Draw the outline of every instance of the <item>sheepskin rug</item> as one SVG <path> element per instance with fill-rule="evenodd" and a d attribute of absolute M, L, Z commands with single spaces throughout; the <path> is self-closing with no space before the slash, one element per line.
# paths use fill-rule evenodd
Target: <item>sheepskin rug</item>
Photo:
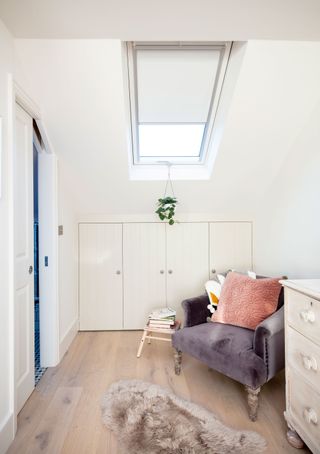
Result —
<path fill-rule="evenodd" d="M 171 453 L 188 454 L 219 454 L 230 453 L 257 454 L 263 451 L 266 445 L 265 440 L 258 434 L 254 432 L 234 430 L 221 423 L 216 416 L 203 408 L 180 398 L 160 386 L 138 380 L 122 380 L 112 384 L 103 398 L 102 403 L 102 415 L 104 424 L 115 433 L 123 452 L 133 454 L 167 454 Z"/>

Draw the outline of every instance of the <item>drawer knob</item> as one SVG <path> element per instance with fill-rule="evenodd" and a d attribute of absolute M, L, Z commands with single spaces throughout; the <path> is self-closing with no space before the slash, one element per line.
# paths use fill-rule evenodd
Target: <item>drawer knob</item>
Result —
<path fill-rule="evenodd" d="M 300 313 L 300 317 L 303 321 L 307 323 L 308 322 L 313 323 L 315 320 L 315 315 L 313 311 L 309 310 L 307 311 L 301 311 Z"/>
<path fill-rule="evenodd" d="M 306 355 L 302 355 L 303 364 L 305 369 L 310 370 L 318 371 L 318 367 L 316 359 L 314 357 L 310 357 Z"/>
<path fill-rule="evenodd" d="M 308 423 L 312 423 L 317 426 L 318 420 L 317 414 L 315 410 L 311 408 L 307 409 L 305 409 L 303 413 L 305 419 Z"/>

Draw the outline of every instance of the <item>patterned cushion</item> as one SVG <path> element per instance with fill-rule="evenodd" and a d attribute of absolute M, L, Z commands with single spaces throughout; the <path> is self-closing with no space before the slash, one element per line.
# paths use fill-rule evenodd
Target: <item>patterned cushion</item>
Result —
<path fill-rule="evenodd" d="M 279 296 L 281 289 L 281 285 L 278 278 L 253 279 L 247 276 L 234 272 L 228 274 L 222 289 L 218 308 L 212 316 L 212 321 L 238 326 L 254 330 L 259 323 L 276 311 L 278 303 Z"/>

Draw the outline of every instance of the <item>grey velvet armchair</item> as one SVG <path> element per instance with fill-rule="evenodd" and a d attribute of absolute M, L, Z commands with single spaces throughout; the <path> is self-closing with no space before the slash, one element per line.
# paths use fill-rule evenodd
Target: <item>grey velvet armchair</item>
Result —
<path fill-rule="evenodd" d="M 255 330 L 248 329 L 216 322 L 207 322 L 207 317 L 211 315 L 207 308 L 209 300 L 206 294 L 195 298 L 188 299 L 182 302 L 185 316 L 184 328 L 174 333 L 172 340 L 172 344 L 175 349 L 175 373 L 179 376 L 181 369 L 182 352 L 187 353 L 203 362 L 213 369 L 243 384 L 248 394 L 249 416 L 252 421 L 256 421 L 258 409 L 258 396 L 262 385 L 269 381 L 276 373 L 284 368 L 284 324 L 283 291 L 280 292 L 277 311 L 258 325 Z"/>

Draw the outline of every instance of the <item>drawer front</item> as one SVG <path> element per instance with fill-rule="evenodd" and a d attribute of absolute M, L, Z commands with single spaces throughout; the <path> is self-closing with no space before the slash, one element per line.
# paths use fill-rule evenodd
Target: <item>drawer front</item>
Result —
<path fill-rule="evenodd" d="M 299 427 L 302 429 L 301 433 L 307 434 L 308 439 L 305 439 L 307 444 L 309 438 L 310 443 L 310 447 L 316 446 L 320 447 L 320 394 L 317 393 L 312 386 L 303 381 L 303 377 L 298 373 L 292 369 L 289 369 L 288 373 L 289 399 L 289 411 Z M 297 430 L 299 434 L 299 429 L 297 426 Z"/>
<path fill-rule="evenodd" d="M 290 289 L 286 289 L 287 293 L 286 297 L 287 315 L 288 324 L 307 337 L 320 345 L 320 301 L 316 300 L 305 295 Z"/>
<path fill-rule="evenodd" d="M 315 344 L 293 329 L 288 326 L 287 335 L 287 360 L 289 367 L 295 369 L 303 375 L 315 388 L 320 390 L 320 347 Z"/>

